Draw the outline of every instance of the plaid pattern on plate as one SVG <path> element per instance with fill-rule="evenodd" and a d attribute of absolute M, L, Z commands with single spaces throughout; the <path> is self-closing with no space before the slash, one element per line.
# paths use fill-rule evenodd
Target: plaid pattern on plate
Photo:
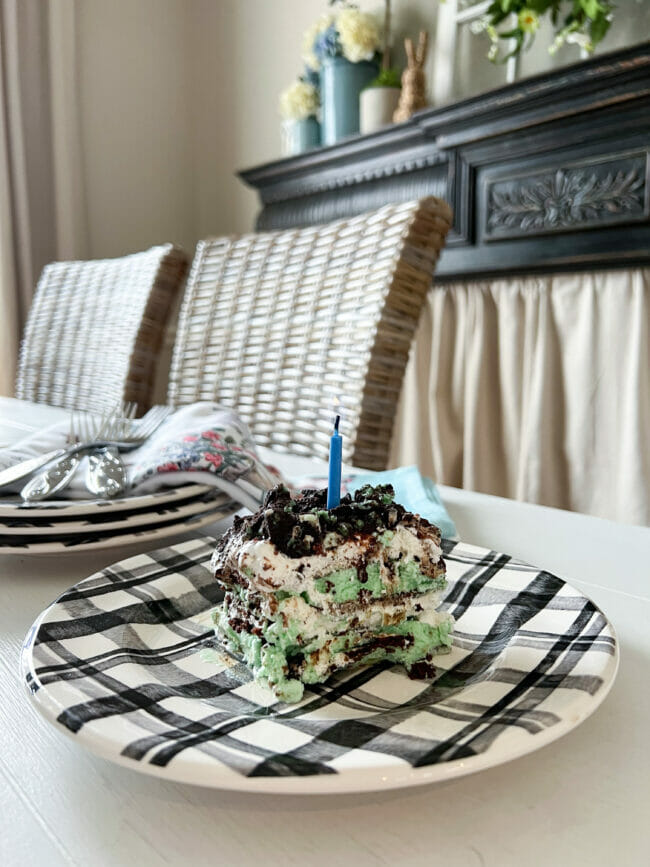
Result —
<path fill-rule="evenodd" d="M 266 790 L 280 791 L 290 779 L 336 777 L 342 790 L 355 790 L 351 774 L 364 776 L 363 789 L 417 782 L 417 769 L 427 770 L 420 781 L 447 778 L 454 762 L 457 776 L 529 752 L 568 731 L 593 711 L 607 693 L 616 672 L 617 650 L 613 630 L 597 606 L 559 578 L 498 553 L 461 543 L 445 542 L 449 587 L 443 605 L 457 618 L 452 653 L 438 657 L 440 676 L 434 681 L 409 680 L 402 668 L 385 663 L 334 676 L 325 684 L 308 687 L 300 705 L 282 705 L 268 690 L 252 682 L 248 668 L 219 649 L 211 627 L 210 612 L 222 596 L 208 569 L 215 539 L 204 537 L 132 558 L 112 566 L 71 588 L 40 617 L 27 636 L 22 657 L 27 685 L 40 710 L 91 749 L 108 758 L 175 779 L 229 788 L 254 789 L 263 777 L 276 779 Z"/>

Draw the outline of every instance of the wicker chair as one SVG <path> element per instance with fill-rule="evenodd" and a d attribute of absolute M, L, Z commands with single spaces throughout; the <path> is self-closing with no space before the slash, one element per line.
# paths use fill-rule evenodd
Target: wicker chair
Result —
<path fill-rule="evenodd" d="M 202 241 L 198 245 L 182 306 L 172 362 L 168 399 L 172 405 L 184 405 L 199 400 L 213 400 L 236 409 L 252 429 L 258 444 L 282 451 L 327 458 L 335 406 L 342 410 L 343 459 L 368 469 L 385 469 L 398 398 L 414 332 L 451 219 L 450 207 L 434 197 L 404 204 L 390 205 L 369 214 L 316 227 Z"/>
<path fill-rule="evenodd" d="M 30 311 L 20 351 L 16 389 L 17 398 L 73 409 L 100 412 L 123 400 L 137 402 L 140 412 L 149 406 L 157 355 L 171 304 L 185 277 L 188 261 L 185 252 L 171 245 L 164 245 L 121 258 L 86 262 L 57 262 L 46 266 L 41 276 Z"/>

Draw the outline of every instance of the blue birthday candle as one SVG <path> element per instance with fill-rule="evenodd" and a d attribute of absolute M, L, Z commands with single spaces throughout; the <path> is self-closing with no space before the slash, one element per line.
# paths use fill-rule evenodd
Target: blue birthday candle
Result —
<path fill-rule="evenodd" d="M 341 474 L 342 448 L 342 438 L 339 433 L 339 428 L 340 416 L 336 415 L 333 434 L 330 440 L 328 489 L 327 498 L 327 508 L 330 509 L 334 508 L 340 504 Z"/>

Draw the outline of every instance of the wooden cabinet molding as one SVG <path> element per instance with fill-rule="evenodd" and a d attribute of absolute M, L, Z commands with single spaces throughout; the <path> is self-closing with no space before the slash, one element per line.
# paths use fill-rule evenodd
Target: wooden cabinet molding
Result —
<path fill-rule="evenodd" d="M 476 276 L 650 264 L 650 42 L 516 83 L 443 108 L 424 110 L 405 123 L 328 147 L 242 171 L 238 175 L 258 192 L 262 206 L 256 225 L 261 230 L 314 224 L 356 214 L 393 202 L 429 195 L 445 198 L 454 207 L 455 221 L 437 271 L 438 278 L 449 279 Z"/>

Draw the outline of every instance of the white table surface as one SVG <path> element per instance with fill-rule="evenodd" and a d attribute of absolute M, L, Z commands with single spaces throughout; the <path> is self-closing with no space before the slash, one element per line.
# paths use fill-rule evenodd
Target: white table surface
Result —
<path fill-rule="evenodd" d="M 650 863 L 650 761 L 647 740 L 650 735 L 650 530 L 444 487 L 442 495 L 463 540 L 510 553 L 565 577 L 601 606 L 616 628 L 621 646 L 621 669 L 611 693 L 595 714 L 570 734 L 534 754 L 449 784 L 350 796 L 253 796 L 165 782 L 98 759 L 46 723 L 30 704 L 18 672 L 19 651 L 26 632 L 38 613 L 70 585 L 137 548 L 52 557 L 0 556 L 0 676 L 3 687 L 0 705 L 0 865 L 21 865 L 312 865 L 439 864 L 445 867 L 567 865 L 634 867 Z"/>

